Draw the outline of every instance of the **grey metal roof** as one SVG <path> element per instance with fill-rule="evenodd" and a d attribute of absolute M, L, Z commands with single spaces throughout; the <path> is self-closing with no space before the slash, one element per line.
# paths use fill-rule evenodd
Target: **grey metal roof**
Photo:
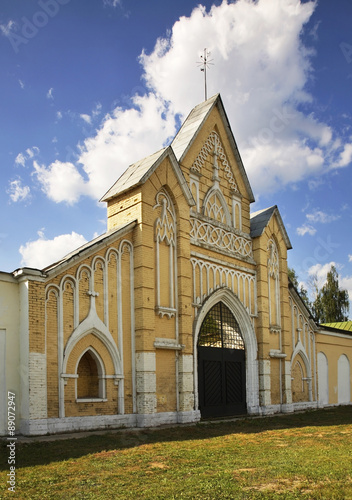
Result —
<path fill-rule="evenodd" d="M 117 195 L 140 183 L 145 175 L 149 170 L 161 157 L 165 152 L 167 148 L 164 148 L 156 152 L 129 166 L 126 170 L 115 183 L 105 194 L 100 201 L 107 201 Z"/>
<path fill-rule="evenodd" d="M 137 221 L 133 221 L 121 225 L 101 235 L 90 241 L 66 255 L 58 261 L 42 269 L 42 272 L 47 273 L 52 271 L 56 269 L 57 267 L 62 265 L 75 258 L 75 257 L 84 255 L 92 250 L 92 247 L 107 243 L 112 239 L 122 236 L 128 230 L 132 229 L 135 225 Z"/>
<path fill-rule="evenodd" d="M 275 214 L 278 220 L 279 225 L 283 235 L 287 248 L 291 250 L 292 246 L 287 233 L 279 211 L 277 205 L 261 210 L 255 212 L 250 215 L 250 234 L 253 239 L 262 235 L 270 220 L 273 215 Z"/>
<path fill-rule="evenodd" d="M 219 93 L 196 106 L 190 113 L 184 122 L 171 144 L 173 150 L 178 161 L 185 155 L 202 124 L 205 120 L 219 97 Z"/>
<path fill-rule="evenodd" d="M 275 204 L 274 206 L 255 212 L 250 215 L 250 233 L 252 238 L 260 236 L 269 222 L 274 212 L 277 207 Z"/>

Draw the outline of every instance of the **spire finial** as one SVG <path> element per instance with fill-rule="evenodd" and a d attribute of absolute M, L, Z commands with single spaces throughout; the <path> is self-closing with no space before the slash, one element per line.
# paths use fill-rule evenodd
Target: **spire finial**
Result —
<path fill-rule="evenodd" d="M 207 69 L 209 69 L 209 65 L 213 65 L 213 59 L 209 59 L 210 54 L 211 53 L 207 51 L 207 48 L 204 48 L 204 53 L 200 57 L 201 61 L 198 62 L 198 66 L 201 66 L 201 71 L 204 72 L 204 82 L 205 100 L 207 100 L 207 77 L 206 72 L 207 74 Z"/>

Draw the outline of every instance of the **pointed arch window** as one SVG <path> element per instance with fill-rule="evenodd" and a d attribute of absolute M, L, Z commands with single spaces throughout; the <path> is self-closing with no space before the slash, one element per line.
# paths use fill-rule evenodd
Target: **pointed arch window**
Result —
<path fill-rule="evenodd" d="M 280 329 L 281 324 L 280 303 L 280 291 L 279 268 L 279 255 L 277 247 L 274 241 L 271 239 L 268 244 L 267 250 L 268 254 L 268 259 L 267 263 L 268 269 L 268 282 L 269 304 L 269 319 L 270 327 L 276 329 Z"/>
<path fill-rule="evenodd" d="M 209 347 L 214 347 L 230 349 L 237 349 L 244 350 L 244 343 L 239 326 L 234 316 L 225 304 L 219 301 L 208 313 L 203 321 L 199 335 L 198 346 Z"/>
<path fill-rule="evenodd" d="M 229 226 L 231 225 L 231 219 L 229 211 L 226 202 L 222 193 L 220 189 L 216 187 L 212 187 L 209 191 L 204 200 L 203 210 L 203 214 L 208 217 L 216 221 Z"/>
<path fill-rule="evenodd" d="M 176 216 L 174 207 L 172 202 L 165 190 L 160 190 L 156 197 L 156 204 L 153 208 L 159 212 L 155 222 L 156 263 L 156 311 L 161 317 L 165 315 L 170 318 L 176 315 L 176 298 L 177 294 L 176 289 L 176 261 Z"/>
<path fill-rule="evenodd" d="M 76 398 L 78 402 L 96 400 L 105 400 L 105 371 L 103 362 L 96 352 L 91 347 L 82 354 L 77 364 L 76 375 Z"/>

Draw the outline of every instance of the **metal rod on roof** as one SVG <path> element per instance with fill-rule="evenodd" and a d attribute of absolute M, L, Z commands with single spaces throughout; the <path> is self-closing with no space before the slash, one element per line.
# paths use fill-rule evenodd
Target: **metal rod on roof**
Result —
<path fill-rule="evenodd" d="M 204 54 L 200 56 L 201 61 L 197 63 L 199 64 L 198 65 L 202 66 L 200 70 L 205 73 L 204 74 L 204 84 L 205 100 L 207 100 L 207 67 L 209 70 L 209 65 L 214 64 L 212 63 L 213 59 L 209 60 L 210 52 L 209 53 L 205 47 L 204 49 Z"/>

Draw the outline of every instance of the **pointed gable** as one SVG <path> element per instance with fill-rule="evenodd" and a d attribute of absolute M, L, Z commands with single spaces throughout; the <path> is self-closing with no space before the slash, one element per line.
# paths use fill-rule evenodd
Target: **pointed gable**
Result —
<path fill-rule="evenodd" d="M 268 225 L 272 217 L 274 216 L 276 217 L 284 239 L 287 249 L 291 249 L 292 246 L 285 228 L 282 218 L 278 209 L 277 205 L 255 212 L 251 214 L 250 223 L 251 230 L 250 234 L 252 238 L 256 238 L 262 235 L 265 229 Z"/>
<path fill-rule="evenodd" d="M 131 165 L 127 169 L 101 199 L 100 201 L 108 201 L 136 186 L 144 184 L 146 181 L 163 161 L 168 156 L 171 164 L 189 205 L 194 205 L 194 201 L 173 152 L 171 148 L 167 147 Z"/>
<path fill-rule="evenodd" d="M 181 165 L 200 133 L 202 129 L 206 127 L 206 123 L 211 113 L 215 108 L 218 110 L 226 136 L 233 154 L 242 180 L 246 189 L 248 198 L 250 203 L 255 201 L 253 193 L 239 153 L 237 145 L 219 93 L 206 101 L 196 106 L 191 112 L 183 124 L 171 145 L 176 157 Z M 216 144 L 218 148 L 219 158 L 223 165 L 226 175 L 231 187 L 234 191 L 238 191 L 237 184 L 231 167 L 222 146 L 221 139 L 215 130 L 211 130 L 197 157 L 192 165 L 193 169 L 200 173 L 202 162 Z"/>

